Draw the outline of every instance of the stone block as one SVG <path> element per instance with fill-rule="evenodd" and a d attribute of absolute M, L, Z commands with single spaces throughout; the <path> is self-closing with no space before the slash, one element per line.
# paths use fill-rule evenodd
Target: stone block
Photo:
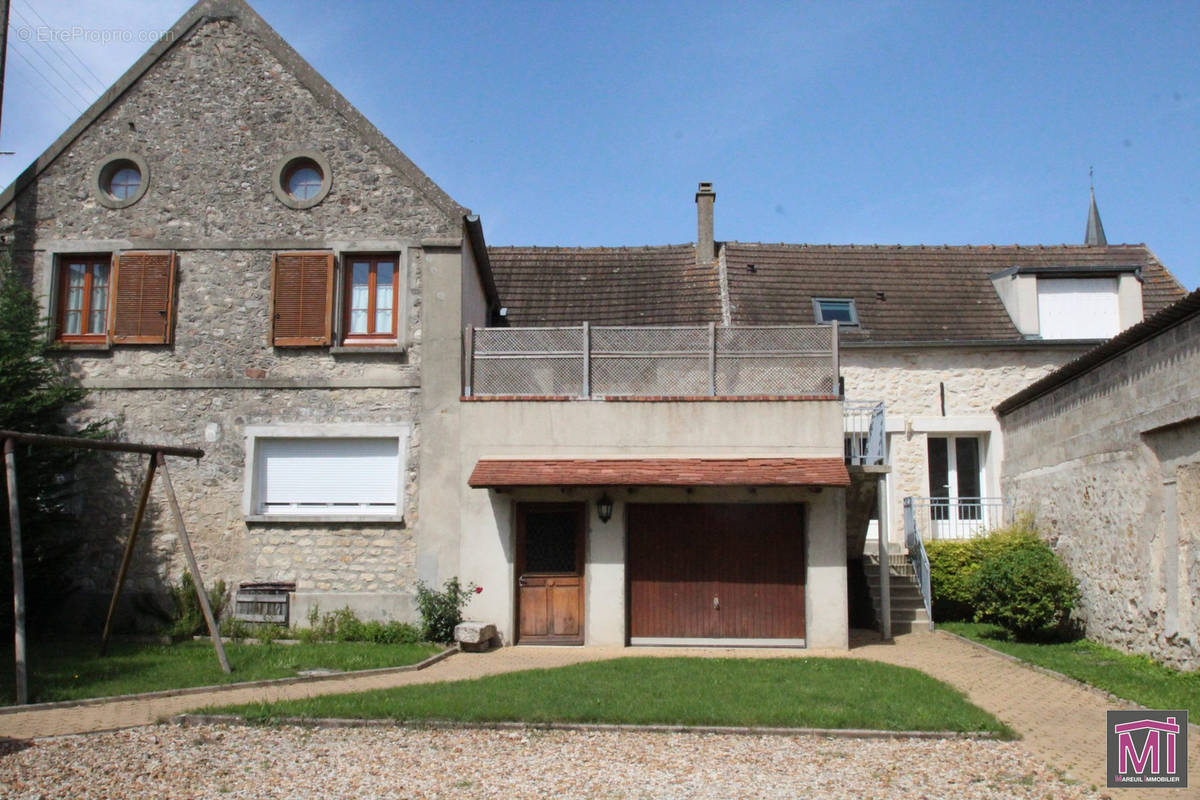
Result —
<path fill-rule="evenodd" d="M 488 650 L 497 639 L 497 630 L 494 624 L 476 621 L 465 621 L 456 625 L 454 633 L 455 641 L 459 643 L 461 650 L 468 652 L 482 652 Z"/>

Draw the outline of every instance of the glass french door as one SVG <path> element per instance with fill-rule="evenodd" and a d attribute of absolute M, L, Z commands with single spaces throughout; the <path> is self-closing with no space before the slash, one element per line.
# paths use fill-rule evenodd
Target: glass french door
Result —
<path fill-rule="evenodd" d="M 934 538 L 970 538 L 986 525 L 985 511 L 982 499 L 982 442 L 980 436 L 929 436 L 927 460 L 929 470 L 931 531 Z"/>

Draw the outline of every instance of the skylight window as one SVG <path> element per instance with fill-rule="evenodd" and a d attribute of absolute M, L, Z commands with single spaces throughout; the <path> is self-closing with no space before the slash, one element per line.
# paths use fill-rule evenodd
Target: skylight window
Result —
<path fill-rule="evenodd" d="M 835 321 L 842 325 L 859 325 L 854 299 L 822 298 L 813 298 L 814 317 L 818 324 L 829 324 Z"/>

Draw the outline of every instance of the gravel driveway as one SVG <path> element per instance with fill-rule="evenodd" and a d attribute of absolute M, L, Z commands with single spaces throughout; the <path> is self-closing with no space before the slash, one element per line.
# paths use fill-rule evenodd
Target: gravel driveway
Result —
<path fill-rule="evenodd" d="M 272 728 L 161 725 L 114 732 L 43 739 L 28 744 L 0 743 L 0 798 L 20 798 L 438 798 L 594 797 L 599 798 L 982 798 L 1098 798 L 1094 792 L 1069 783 L 1014 743 L 950 740 L 880 740 L 818 737 L 616 732 Z"/>

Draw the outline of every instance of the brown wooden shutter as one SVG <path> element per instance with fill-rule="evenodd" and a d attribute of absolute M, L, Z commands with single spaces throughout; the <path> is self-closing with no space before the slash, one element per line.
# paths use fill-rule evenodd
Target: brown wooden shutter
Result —
<path fill-rule="evenodd" d="M 331 344 L 332 306 L 334 259 L 332 252 L 303 252 L 279 253 L 274 256 L 273 277 L 272 339 L 275 346 L 318 346 Z"/>
<path fill-rule="evenodd" d="M 116 344 L 170 344 L 174 325 L 174 298 L 176 274 L 176 259 L 173 251 L 153 252 L 126 252 L 118 254 L 114 260 L 114 275 L 111 281 L 111 341 Z"/>

